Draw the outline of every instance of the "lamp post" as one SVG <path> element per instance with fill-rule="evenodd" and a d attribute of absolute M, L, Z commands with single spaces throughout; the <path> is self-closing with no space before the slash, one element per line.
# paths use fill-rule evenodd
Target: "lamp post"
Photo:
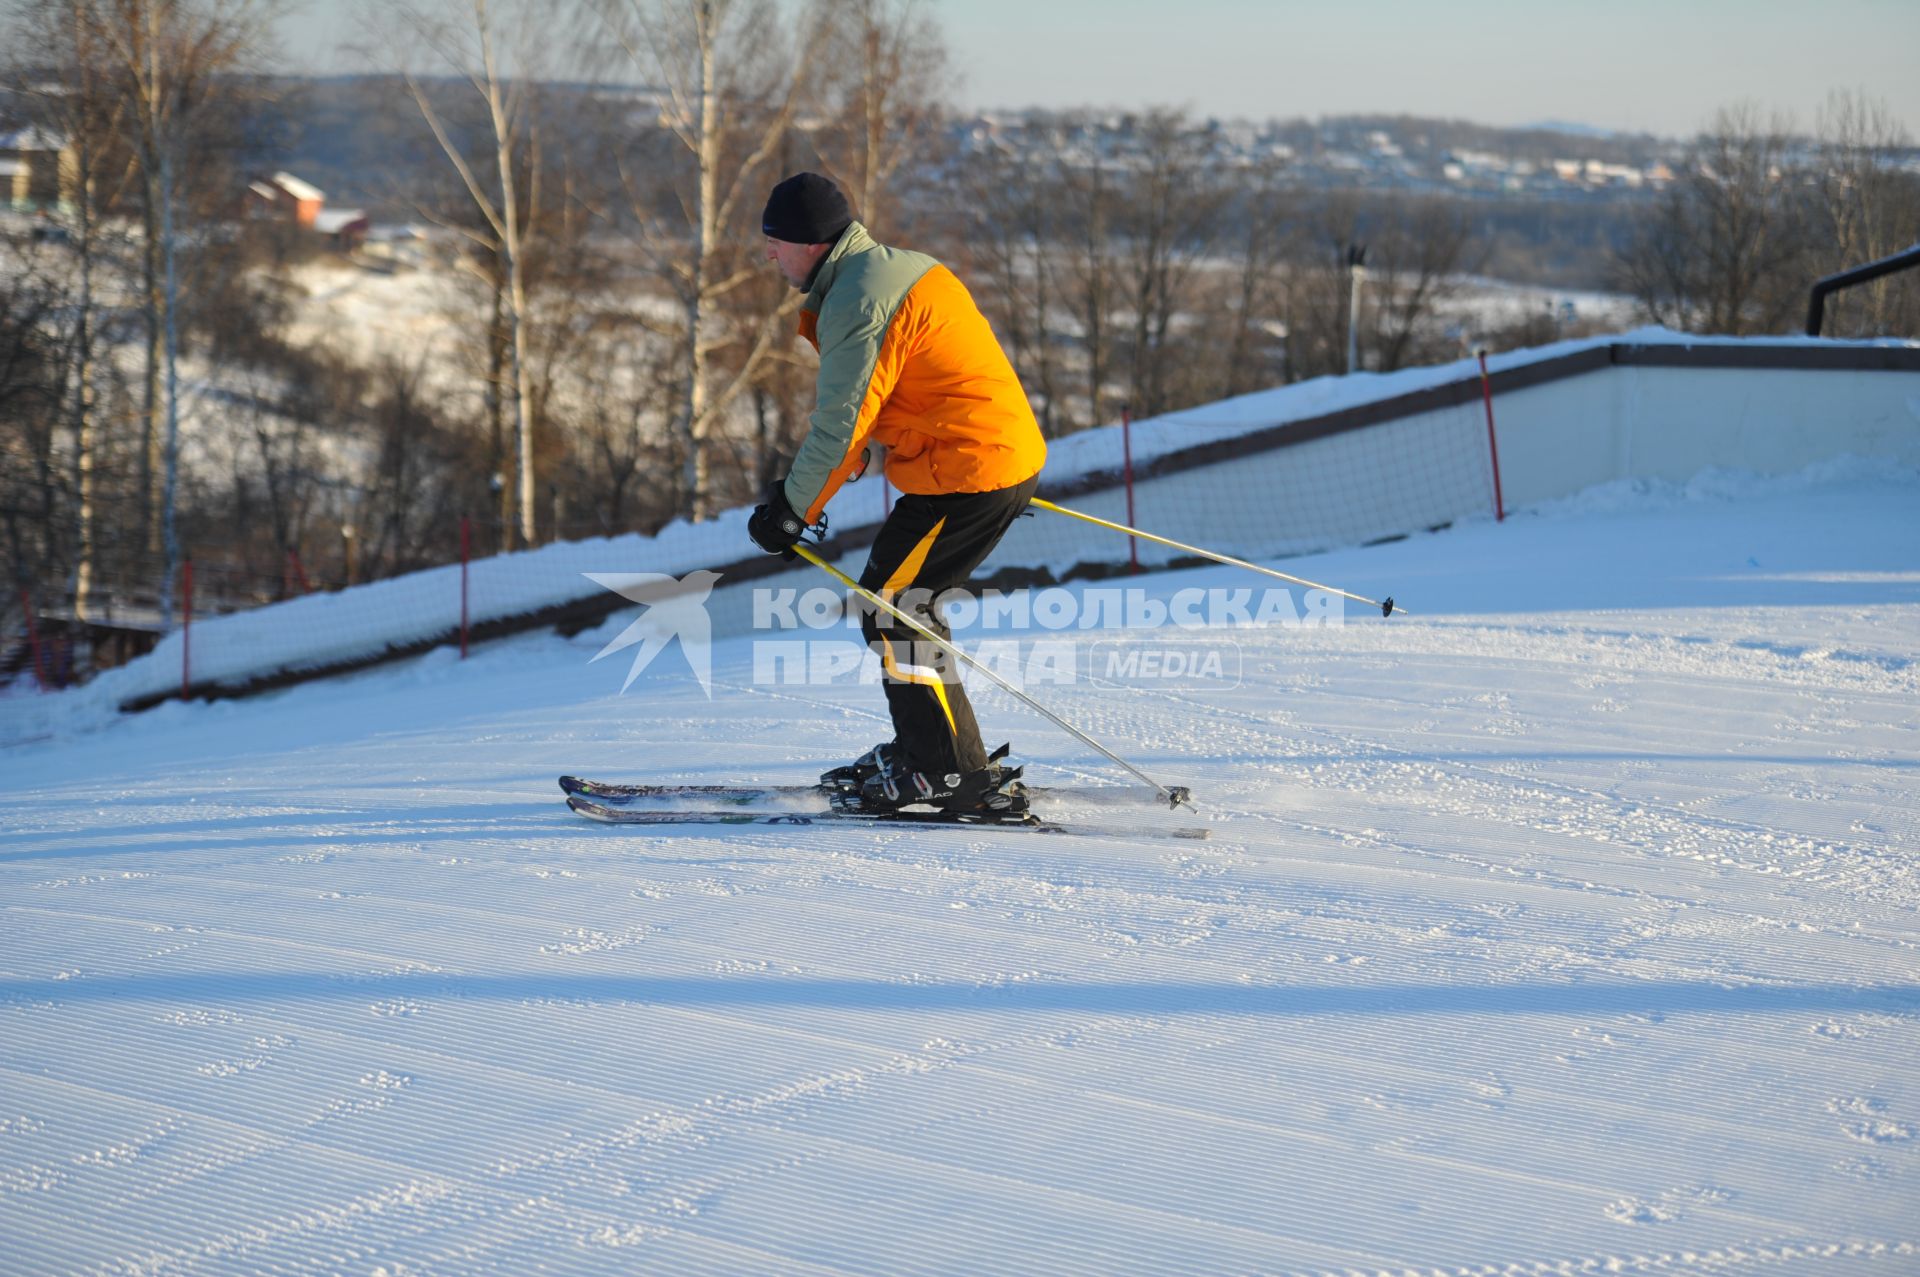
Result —
<path fill-rule="evenodd" d="M 1345 254 L 1350 283 L 1346 362 L 1346 373 L 1351 374 L 1359 370 L 1358 345 L 1359 312 L 1361 300 L 1362 286 L 1365 276 L 1366 246 L 1359 244 L 1348 244 Z"/>

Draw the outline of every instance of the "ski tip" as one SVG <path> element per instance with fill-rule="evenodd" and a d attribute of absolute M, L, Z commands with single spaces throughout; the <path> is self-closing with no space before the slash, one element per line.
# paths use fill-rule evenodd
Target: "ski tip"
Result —
<path fill-rule="evenodd" d="M 580 778 L 569 775 L 561 775 L 558 779 L 558 785 L 564 793 L 572 794 L 584 785 Z"/>
<path fill-rule="evenodd" d="M 603 809 L 575 794 L 568 794 L 564 804 L 573 813 L 595 820 L 600 819 Z"/>

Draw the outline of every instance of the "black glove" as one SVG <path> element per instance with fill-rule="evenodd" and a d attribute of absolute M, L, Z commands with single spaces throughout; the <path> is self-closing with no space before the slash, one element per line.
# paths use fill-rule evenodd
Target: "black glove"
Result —
<path fill-rule="evenodd" d="M 796 558 L 791 547 L 800 540 L 805 528 L 803 520 L 793 511 L 784 494 L 784 481 L 776 479 L 767 488 L 764 502 L 757 506 L 748 523 L 748 534 L 760 548 L 770 554 L 779 554 L 788 559 Z"/>

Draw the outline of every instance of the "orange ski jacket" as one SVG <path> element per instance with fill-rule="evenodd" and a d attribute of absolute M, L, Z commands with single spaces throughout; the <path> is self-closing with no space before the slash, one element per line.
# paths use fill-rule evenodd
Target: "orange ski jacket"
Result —
<path fill-rule="evenodd" d="M 800 313 L 799 330 L 818 350 L 821 361 L 811 422 L 784 487 L 788 503 L 811 524 L 841 485 L 863 470 L 869 444 L 886 448 L 886 477 L 900 492 L 924 495 L 994 491 L 1021 483 L 1041 470 L 1047 453 L 1034 413 L 1010 363 L 968 291 L 945 266 L 927 255 L 880 245 L 855 221 L 821 262 Z"/>

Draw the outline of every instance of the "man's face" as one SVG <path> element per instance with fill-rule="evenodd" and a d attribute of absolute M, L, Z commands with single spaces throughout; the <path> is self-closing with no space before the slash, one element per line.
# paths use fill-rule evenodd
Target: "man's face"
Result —
<path fill-rule="evenodd" d="M 817 264 L 831 248 L 826 244 L 802 244 L 776 239 L 769 236 L 766 240 L 766 257 L 775 264 L 792 287 L 802 290 Z"/>

